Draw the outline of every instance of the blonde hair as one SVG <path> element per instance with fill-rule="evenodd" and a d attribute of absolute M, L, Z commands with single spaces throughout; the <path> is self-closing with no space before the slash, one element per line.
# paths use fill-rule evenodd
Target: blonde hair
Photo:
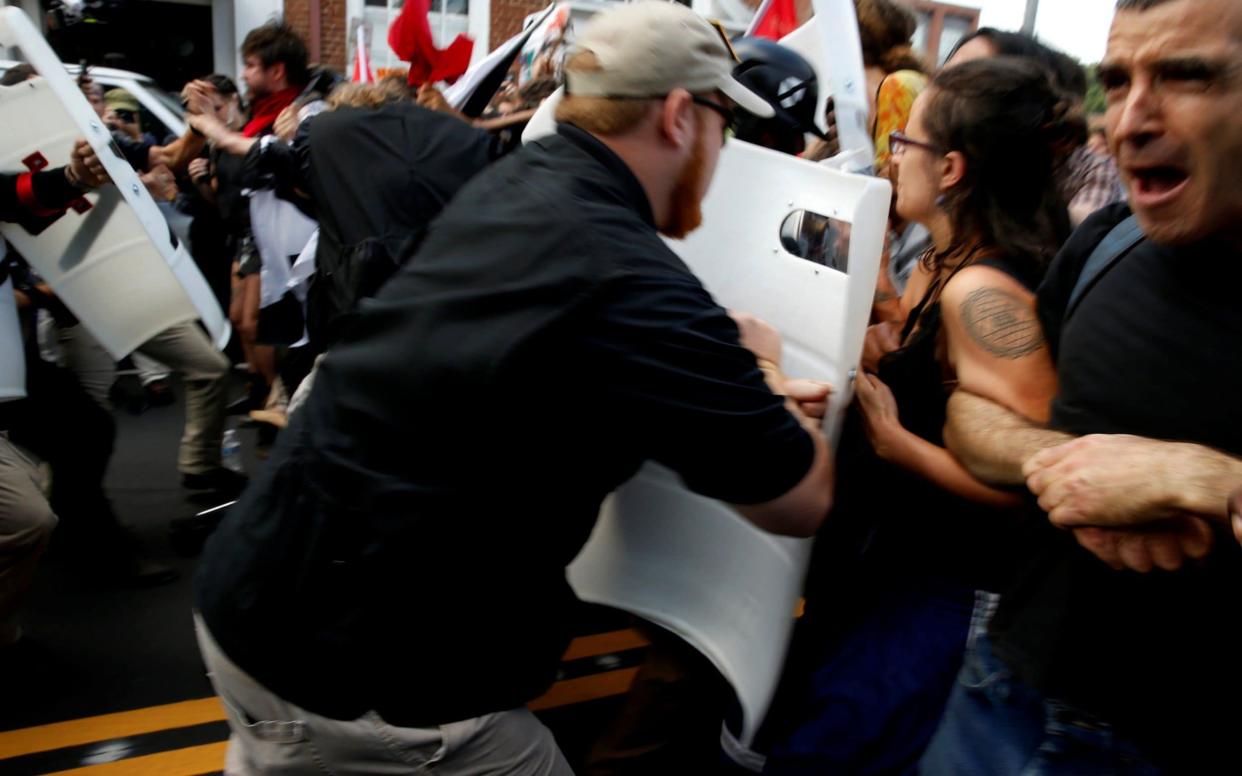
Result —
<path fill-rule="evenodd" d="M 386 77 L 374 83 L 348 83 L 340 85 L 333 90 L 327 99 L 328 109 L 332 110 L 343 107 L 376 108 L 410 99 L 410 93 L 403 79 L 395 77 Z"/>
<path fill-rule="evenodd" d="M 642 98 L 579 96 L 567 92 L 555 110 L 555 121 L 569 123 L 593 134 L 606 136 L 623 134 L 638 126 L 650 113 L 652 106 L 650 99 Z M 588 51 L 580 51 L 570 56 L 565 63 L 566 76 L 574 72 L 597 72 L 601 69 L 594 54 Z"/>

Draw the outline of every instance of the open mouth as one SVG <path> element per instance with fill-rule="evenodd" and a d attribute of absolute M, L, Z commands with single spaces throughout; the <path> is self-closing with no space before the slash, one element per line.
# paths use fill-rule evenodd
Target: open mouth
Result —
<path fill-rule="evenodd" d="M 1133 192 L 1137 205 L 1150 207 L 1166 203 L 1174 198 L 1182 191 L 1189 181 L 1189 175 L 1185 170 L 1170 166 L 1156 166 L 1137 169 L 1132 168 L 1130 173 L 1134 183 Z"/>

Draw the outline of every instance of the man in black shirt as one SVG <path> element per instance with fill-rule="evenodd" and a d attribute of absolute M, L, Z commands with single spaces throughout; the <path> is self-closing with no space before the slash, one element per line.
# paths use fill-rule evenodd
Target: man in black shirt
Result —
<path fill-rule="evenodd" d="M 1242 364 L 1237 356 L 1242 320 L 1235 292 L 1242 280 L 1242 124 L 1242 7 L 1231 0 L 1120 0 L 1100 76 L 1107 90 L 1109 135 L 1141 233 L 1126 241 L 1128 209 L 1123 204 L 1107 208 L 1088 219 L 1064 247 L 1040 291 L 1040 318 L 1057 363 L 1060 386 L 1049 429 L 1035 428 L 985 400 L 959 392 L 953 396 L 946 436 L 952 449 L 984 480 L 1027 485 L 1040 501 L 1016 583 L 1003 597 L 988 637 L 977 642 L 922 769 L 931 774 L 1238 772 L 1242 759 L 1234 741 L 1242 683 L 1242 642 L 1231 619 L 1242 584 L 1242 553 L 1228 534 L 1226 498 L 1242 477 Z"/>
<path fill-rule="evenodd" d="M 206 551 L 198 578 L 199 640 L 236 734 L 230 754 L 238 768 L 312 769 L 316 759 L 341 772 L 373 772 L 387 740 L 412 769 L 433 759 L 437 773 L 568 773 L 550 734 L 522 707 L 549 687 L 569 637 L 572 596 L 564 571 L 591 532 L 602 499 L 650 458 L 675 469 L 694 490 L 735 504 L 744 516 L 768 530 L 806 536 L 822 521 L 829 503 L 831 459 L 816 422 L 782 393 L 821 403 L 827 389 L 783 379 L 778 369 L 779 337 L 743 316 L 741 330 L 658 236 L 694 229 L 727 126 L 727 98 L 761 114 L 772 110 L 731 79 L 728 51 L 713 27 L 678 3 L 648 2 L 615 6 L 594 18 L 571 57 L 559 131 L 491 166 L 465 186 L 431 226 L 421 249 L 361 312 L 323 362 L 313 391 L 282 438 L 264 473 L 220 527 Z"/>
<path fill-rule="evenodd" d="M 314 267 L 306 302 L 306 323 L 311 346 L 317 354 L 327 349 L 359 300 L 373 296 L 417 246 L 428 226 L 466 182 L 500 155 L 501 149 L 496 137 L 457 118 L 419 106 L 403 82 L 389 80 L 377 85 L 350 84 L 333 93 L 333 107 L 301 123 L 290 145 L 267 138 L 250 146 L 244 155 L 246 180 L 274 180 L 277 187 L 292 190 L 300 207 L 320 224 Z M 380 97 L 383 104 L 369 104 Z"/>

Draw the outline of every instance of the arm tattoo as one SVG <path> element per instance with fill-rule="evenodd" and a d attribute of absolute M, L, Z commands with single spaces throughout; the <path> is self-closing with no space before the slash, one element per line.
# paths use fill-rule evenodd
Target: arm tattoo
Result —
<path fill-rule="evenodd" d="M 1030 307 L 1013 294 L 993 288 L 982 288 L 972 292 L 961 305 L 960 311 L 966 330 L 975 342 L 990 353 L 1002 358 L 1017 359 L 1039 350 L 1045 344 L 1040 324 Z"/>

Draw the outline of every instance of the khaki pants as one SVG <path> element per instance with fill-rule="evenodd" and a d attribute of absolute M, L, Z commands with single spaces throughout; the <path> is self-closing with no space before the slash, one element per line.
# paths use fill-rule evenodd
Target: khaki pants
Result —
<path fill-rule="evenodd" d="M 181 376 L 185 391 L 185 424 L 179 453 L 178 468 L 184 474 L 201 474 L 220 466 L 221 442 L 226 420 L 229 362 L 194 321 L 175 325 L 142 344 L 135 352 L 159 362 Z M 58 340 L 66 367 L 72 371 L 88 394 L 105 408 L 110 408 L 108 394 L 116 375 L 115 361 L 82 325 L 61 329 Z"/>
<path fill-rule="evenodd" d="M 37 469 L 33 461 L 0 434 L 0 630 L 11 624 L 20 602 L 30 585 L 38 559 L 47 545 L 57 519 L 39 486 Z"/>
<path fill-rule="evenodd" d="M 442 776 L 574 776 L 548 729 L 527 709 L 515 709 L 430 728 L 403 728 L 390 725 L 372 711 L 352 721 L 331 720 L 294 706 L 267 690 L 228 659 L 216 644 L 199 616 L 195 615 L 195 625 L 201 651 L 212 682 L 226 710 L 231 730 L 224 772 L 228 776 L 249 776 L 253 774 L 336 774 L 349 775 L 433 773 Z"/>

